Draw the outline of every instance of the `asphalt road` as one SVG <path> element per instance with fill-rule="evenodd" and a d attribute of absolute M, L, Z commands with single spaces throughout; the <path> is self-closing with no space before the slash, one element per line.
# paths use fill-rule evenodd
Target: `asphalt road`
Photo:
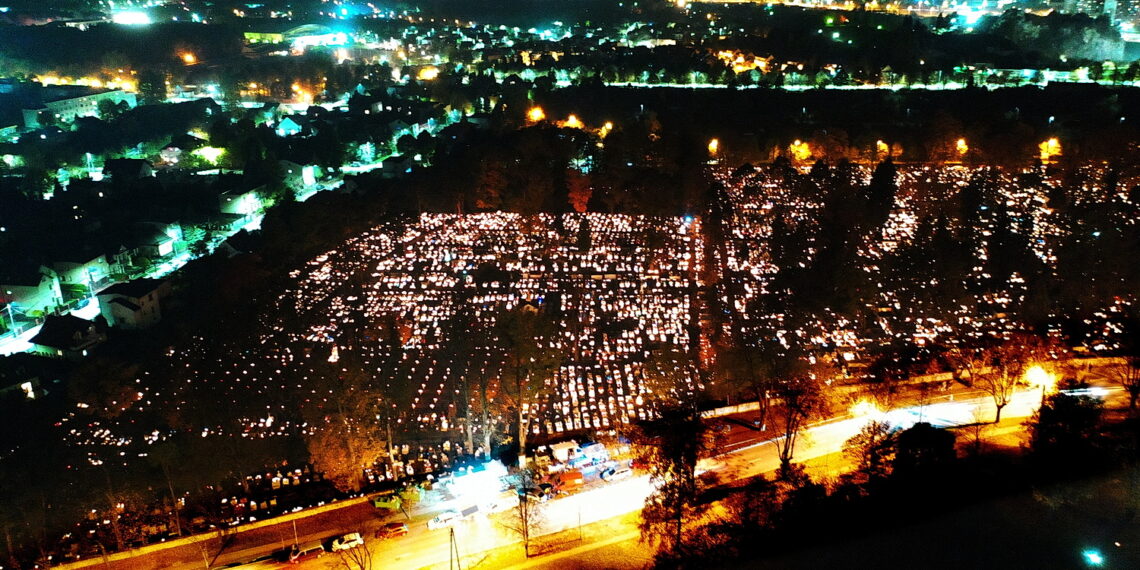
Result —
<path fill-rule="evenodd" d="M 487 553 L 509 546 L 521 549 L 520 536 L 507 528 L 509 513 L 477 514 L 454 525 L 454 545 L 450 529 L 428 530 L 426 521 L 446 509 L 459 510 L 469 505 L 434 490 L 409 515 L 383 516 L 366 504 L 298 521 L 298 536 L 302 542 L 335 536 L 340 532 L 363 531 L 368 542 L 365 548 L 374 569 L 412 570 L 449 567 L 456 553 L 467 568 Z M 574 530 L 579 526 L 609 519 L 639 510 L 651 489 L 647 476 L 639 476 L 613 483 L 595 482 L 579 493 L 545 503 L 538 535 Z M 774 471 L 779 467 L 778 453 L 770 432 L 761 432 L 739 417 L 724 423 L 722 453 L 699 463 L 698 471 L 715 473 L 723 483 Z M 901 408 L 875 417 L 904 428 L 918 421 L 926 421 L 940 427 L 992 421 L 995 409 L 991 398 L 973 391 L 942 394 L 923 405 Z M 857 433 L 872 417 L 844 417 L 810 426 L 798 439 L 794 456 L 796 463 L 824 459 L 845 463 L 841 455 L 845 442 Z M 257 558 L 293 541 L 291 522 L 246 534 L 214 561 L 214 568 Z M 1018 392 L 1003 412 L 1003 425 L 991 429 L 990 435 L 1021 430 L 1020 422 L 1035 411 L 1041 400 L 1040 391 L 1028 390 Z M 188 548 L 147 557 L 146 566 L 155 568 L 200 569 L 205 567 L 201 553 Z M 266 561 L 234 567 L 252 569 L 282 568 L 323 569 L 344 567 L 339 554 L 327 553 L 319 558 L 294 565 Z M 587 543 L 570 549 L 581 552 L 584 560 L 591 557 L 620 558 L 618 553 L 636 548 L 625 541 L 616 540 L 594 547 Z M 374 538 L 375 529 L 390 519 L 408 522 L 409 535 L 388 539 Z M 1107 391 L 1112 398 L 1120 398 L 1119 389 Z M 542 558 L 526 562 L 527 567 L 539 565 Z"/>
<path fill-rule="evenodd" d="M 599 484 L 579 493 L 548 502 L 544 510 L 544 523 L 539 534 L 553 533 L 639 510 L 651 489 L 647 477 L 641 476 L 609 484 Z M 447 529 L 429 530 L 425 522 L 434 512 L 463 506 L 456 502 L 442 502 L 412 519 L 409 535 L 401 538 L 371 541 L 369 545 L 374 568 L 398 570 L 449 567 L 452 561 L 451 534 Z M 716 472 L 723 482 L 775 471 L 779 464 L 778 453 L 773 441 L 742 425 L 736 425 L 727 436 L 730 442 L 725 453 L 701 462 L 697 470 Z M 941 395 L 924 405 L 898 409 L 877 417 L 904 428 L 918 421 L 926 421 L 938 426 L 952 426 L 992 420 L 995 408 L 990 397 L 976 393 Z M 488 516 L 478 515 L 455 525 L 455 546 L 466 568 L 480 559 L 479 553 L 517 544 L 520 538 L 502 525 L 508 512 Z M 841 453 L 846 441 L 859 432 L 871 417 L 847 417 L 813 425 L 796 441 L 795 462 L 811 461 Z M 1019 391 L 1002 413 L 1004 428 L 1020 429 L 1020 422 L 1036 410 L 1042 396 L 1036 390 Z M 602 556 L 606 565 L 621 558 L 618 553 L 638 551 L 635 535 L 596 547 L 585 544 L 570 550 L 581 553 L 583 562 Z M 339 559 L 334 555 L 326 555 L 320 559 L 298 566 L 302 568 L 321 569 L 338 567 Z M 558 567 L 557 562 L 535 559 L 519 567 Z M 629 558 L 630 567 L 641 567 L 645 561 Z"/>

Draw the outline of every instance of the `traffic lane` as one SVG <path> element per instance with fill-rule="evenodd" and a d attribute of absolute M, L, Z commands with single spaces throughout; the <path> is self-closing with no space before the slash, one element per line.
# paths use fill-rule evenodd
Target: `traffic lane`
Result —
<path fill-rule="evenodd" d="M 456 547 L 461 557 L 492 548 L 508 545 L 519 540 L 495 521 L 484 515 L 476 514 L 449 527 L 437 529 L 427 529 L 427 517 L 409 523 L 409 532 L 406 536 L 387 539 L 371 539 L 370 546 L 374 567 L 389 569 L 415 569 L 448 563 L 452 553 L 450 529 L 454 529 Z"/>

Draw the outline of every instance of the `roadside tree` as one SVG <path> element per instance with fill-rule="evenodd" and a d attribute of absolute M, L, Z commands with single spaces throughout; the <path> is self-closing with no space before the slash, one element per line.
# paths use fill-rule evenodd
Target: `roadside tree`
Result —
<path fill-rule="evenodd" d="M 868 481 L 881 479 L 890 474 L 890 468 L 895 456 L 896 436 L 891 426 L 884 421 L 872 420 L 863 427 L 858 434 L 847 440 L 844 447 L 844 455 L 856 464 L 856 471 Z"/>
<path fill-rule="evenodd" d="M 497 320 L 494 333 L 497 351 L 500 357 L 500 383 L 503 395 L 509 402 L 515 415 L 519 449 L 519 468 L 525 470 L 527 438 L 533 424 L 537 417 L 537 408 L 548 389 L 548 383 L 558 371 L 561 362 L 559 348 L 556 344 L 558 336 L 555 319 L 543 308 L 524 303 L 502 313 Z"/>
<path fill-rule="evenodd" d="M 773 440 L 780 460 L 779 478 L 785 478 L 793 473 L 792 464 L 796 444 L 806 425 L 812 419 L 824 416 L 830 407 L 823 382 L 809 373 L 803 373 L 783 381 L 776 390 L 776 396 L 781 402 L 773 408 L 781 431 L 781 436 Z"/>
<path fill-rule="evenodd" d="M 532 492 L 538 488 L 538 482 L 533 469 L 523 469 L 516 474 L 517 480 L 515 486 L 518 499 L 514 507 L 507 512 L 503 521 L 503 526 L 522 540 L 526 555 L 530 556 L 530 542 L 544 521 L 544 504 Z"/>
<path fill-rule="evenodd" d="M 373 563 L 373 556 L 374 554 L 371 542 L 366 539 L 360 544 L 351 548 L 335 551 L 336 558 L 335 567 L 344 570 L 371 570 L 375 567 Z M 362 528 L 355 531 L 363 537 L 366 536 L 366 532 Z"/>
<path fill-rule="evenodd" d="M 686 536 L 686 523 L 695 519 L 703 510 L 698 500 L 703 485 L 696 472 L 697 461 L 711 449 L 709 434 L 697 408 L 697 394 L 690 379 L 696 374 L 686 359 L 679 353 L 664 352 L 651 357 L 647 380 L 648 389 L 646 406 L 651 418 L 636 423 L 629 432 L 636 457 L 647 467 L 654 490 L 646 500 L 640 525 L 642 540 L 656 545 L 662 554 L 675 553 L 684 548 Z"/>
<path fill-rule="evenodd" d="M 1135 412 L 1137 403 L 1140 398 L 1140 358 L 1132 356 L 1123 357 L 1123 362 L 1115 363 L 1106 368 L 1106 374 L 1110 380 L 1123 388 L 1128 395 L 1129 401 L 1129 412 Z"/>

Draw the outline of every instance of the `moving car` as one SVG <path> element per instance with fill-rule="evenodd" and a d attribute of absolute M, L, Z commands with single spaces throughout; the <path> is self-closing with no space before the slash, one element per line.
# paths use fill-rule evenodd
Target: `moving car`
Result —
<path fill-rule="evenodd" d="M 346 550 L 360 546 L 364 544 L 364 540 L 360 533 L 349 533 L 334 539 L 331 544 L 331 551 L 336 552 Z"/>
<path fill-rule="evenodd" d="M 393 522 L 391 523 L 387 523 L 380 527 L 375 534 L 376 538 L 394 538 L 407 535 L 409 531 L 408 525 L 406 523 L 398 522 Z"/>
<path fill-rule="evenodd" d="M 461 520 L 461 516 L 459 512 L 454 510 L 449 510 L 441 513 L 428 522 L 428 528 L 431 530 L 452 526 Z"/>

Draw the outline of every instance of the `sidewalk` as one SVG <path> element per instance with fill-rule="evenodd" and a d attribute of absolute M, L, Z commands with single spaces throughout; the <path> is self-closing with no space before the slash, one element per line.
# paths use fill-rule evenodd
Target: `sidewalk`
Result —
<path fill-rule="evenodd" d="M 468 570 L 513 569 L 518 570 L 543 567 L 556 568 L 565 567 L 568 563 L 573 567 L 585 567 L 588 560 L 599 550 L 630 541 L 628 546 L 641 552 L 643 556 L 622 555 L 615 560 L 609 560 L 601 567 L 617 569 L 644 569 L 652 560 L 651 550 L 639 544 L 640 533 L 637 527 L 640 517 L 640 512 L 632 512 L 613 518 L 584 525 L 580 529 L 574 528 L 531 539 L 531 552 L 547 547 L 548 553 L 526 557 L 521 541 L 502 547 L 462 556 L 461 568 Z M 430 567 L 442 570 L 446 564 Z"/>

